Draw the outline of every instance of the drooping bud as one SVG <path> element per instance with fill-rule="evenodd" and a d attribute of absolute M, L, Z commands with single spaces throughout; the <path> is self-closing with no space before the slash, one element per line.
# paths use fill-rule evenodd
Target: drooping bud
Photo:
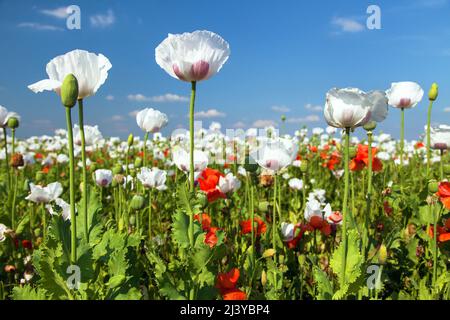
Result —
<path fill-rule="evenodd" d="M 142 166 L 142 158 L 138 157 L 135 159 L 134 166 L 136 168 L 141 168 Z"/>
<path fill-rule="evenodd" d="M 306 173 L 308 168 L 308 161 L 306 160 L 301 160 L 300 167 L 300 169 L 302 173 Z"/>
<path fill-rule="evenodd" d="M 284 115 L 281 116 L 281 121 L 284 122 L 286 121 L 286 116 Z"/>
<path fill-rule="evenodd" d="M 385 245 L 383 244 L 381 244 L 381 245 L 378 252 L 378 260 L 379 264 L 384 265 L 386 263 L 388 255 L 387 249 Z"/>
<path fill-rule="evenodd" d="M 131 208 L 134 210 L 139 210 L 143 208 L 145 204 L 145 198 L 139 195 L 134 195 L 131 201 Z"/>
<path fill-rule="evenodd" d="M 121 165 L 116 165 L 112 170 L 113 174 L 122 174 L 124 170 L 123 171 L 123 166 Z"/>
<path fill-rule="evenodd" d="M 66 107 L 71 108 L 77 103 L 78 95 L 78 82 L 76 78 L 73 74 L 68 74 L 65 78 L 62 84 L 61 89 L 61 98 L 62 104 Z"/>
<path fill-rule="evenodd" d="M 429 193 L 433 194 L 437 192 L 438 192 L 439 187 L 439 183 L 435 180 L 430 180 L 428 183 L 428 189 Z"/>
<path fill-rule="evenodd" d="M 266 285 L 267 281 L 267 275 L 265 270 L 263 270 L 261 276 L 261 283 L 263 287 Z"/>
<path fill-rule="evenodd" d="M 128 137 L 128 138 L 127 142 L 129 147 L 130 147 L 132 146 L 134 142 L 134 138 L 133 134 L 130 134 Z"/>
<path fill-rule="evenodd" d="M 430 101 L 435 101 L 437 99 L 438 95 L 438 87 L 437 83 L 433 83 L 429 91 L 428 96 Z"/>
<path fill-rule="evenodd" d="M 45 176 L 43 172 L 42 171 L 37 171 L 39 172 L 36 172 L 35 179 L 36 183 L 37 181 L 38 183 L 43 181 Z"/>
<path fill-rule="evenodd" d="M 375 130 L 375 129 L 377 125 L 376 121 L 370 121 L 366 123 L 363 127 L 366 131 L 370 131 L 370 132 L 374 130 Z"/>
<path fill-rule="evenodd" d="M 7 122 L 7 126 L 11 129 L 15 129 L 19 127 L 19 122 L 18 118 L 14 117 L 10 117 Z"/>

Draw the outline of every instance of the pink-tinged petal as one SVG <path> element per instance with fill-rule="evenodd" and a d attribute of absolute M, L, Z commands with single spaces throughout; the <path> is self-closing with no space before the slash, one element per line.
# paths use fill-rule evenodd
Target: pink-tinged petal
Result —
<path fill-rule="evenodd" d="M 209 69 L 209 64 L 205 61 L 201 60 L 192 65 L 190 72 L 190 75 L 193 81 L 199 81 L 204 79 L 208 75 Z"/>
<path fill-rule="evenodd" d="M 400 100 L 399 107 L 402 108 L 408 108 L 411 104 L 411 99 L 407 98 L 403 98 Z"/>
<path fill-rule="evenodd" d="M 173 70 L 175 74 L 180 80 L 187 81 L 185 76 L 183 74 L 178 66 L 179 65 L 174 64 L 173 66 Z"/>

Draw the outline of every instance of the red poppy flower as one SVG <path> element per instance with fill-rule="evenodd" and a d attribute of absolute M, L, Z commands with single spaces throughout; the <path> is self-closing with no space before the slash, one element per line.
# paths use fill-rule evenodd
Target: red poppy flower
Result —
<path fill-rule="evenodd" d="M 50 167 L 48 166 L 44 166 L 46 167 L 43 167 L 41 171 L 42 171 L 42 173 L 48 174 L 48 173 L 50 169 Z"/>
<path fill-rule="evenodd" d="M 416 149 L 423 148 L 425 146 L 423 142 L 417 142 L 414 147 Z"/>
<path fill-rule="evenodd" d="M 438 190 L 437 195 L 440 199 L 440 200 L 446 209 L 450 210 L 450 182 L 440 182 Z"/>
<path fill-rule="evenodd" d="M 32 249 L 32 242 L 29 240 L 22 240 L 22 247 L 30 250 Z"/>
<path fill-rule="evenodd" d="M 309 148 L 310 151 L 314 153 L 316 153 L 318 150 L 317 146 L 314 146 L 310 145 Z"/>
<path fill-rule="evenodd" d="M 357 153 L 350 163 L 350 169 L 353 171 L 358 171 L 363 169 L 368 166 L 369 162 L 369 154 L 368 156 L 369 149 L 368 145 L 359 144 L 357 149 Z M 373 147 L 372 150 L 372 169 L 375 173 L 382 170 L 382 163 L 380 159 L 376 157 L 377 150 L 378 149 Z"/>
<path fill-rule="evenodd" d="M 226 195 L 223 193 L 218 189 L 214 189 L 211 191 L 206 192 L 208 202 L 211 203 L 221 198 L 224 199 L 226 199 Z"/>
<path fill-rule="evenodd" d="M 43 155 L 40 153 L 36 153 L 34 157 L 36 158 L 34 159 L 43 159 Z"/>
<path fill-rule="evenodd" d="M 257 236 L 259 236 L 266 232 L 266 225 L 263 220 L 258 217 L 255 217 L 254 220 L 257 224 L 256 228 L 253 229 Z M 241 230 L 242 234 L 250 234 L 251 232 L 252 226 L 251 219 L 249 219 L 240 222 Z"/>
<path fill-rule="evenodd" d="M 216 231 L 219 229 L 215 227 L 211 227 L 205 236 L 205 238 L 204 243 L 208 245 L 211 249 L 212 248 L 217 244 L 218 240 L 216 233 Z"/>
<path fill-rule="evenodd" d="M 209 230 L 211 226 L 211 217 L 206 213 L 202 213 L 201 216 L 201 222 L 203 231 L 209 231 Z M 199 223 L 200 221 L 200 216 L 199 214 L 195 214 L 194 216 L 194 220 L 197 220 Z"/>
<path fill-rule="evenodd" d="M 246 293 L 242 291 L 239 289 L 233 289 L 228 291 L 222 295 L 224 301 L 225 300 L 246 300 L 247 298 Z"/>
<path fill-rule="evenodd" d="M 237 285 L 237 282 L 240 276 L 240 272 L 238 268 L 233 268 L 227 273 L 219 273 L 217 277 L 216 288 L 218 288 L 221 292 L 222 293 L 227 291 L 228 290 L 235 289 Z"/>
<path fill-rule="evenodd" d="M 450 231 L 447 227 L 443 227 L 437 226 L 437 241 L 443 243 L 441 242 L 445 242 L 450 241 Z M 429 227 L 428 233 L 431 238 L 434 238 L 434 227 L 432 226 Z"/>
<path fill-rule="evenodd" d="M 304 233 L 307 231 L 313 231 L 314 229 L 310 226 L 308 225 L 298 224 L 294 226 L 294 235 L 296 234 L 297 230 L 300 230 L 298 234 L 291 240 L 289 241 L 285 241 L 286 244 L 289 249 L 295 249 L 293 248 L 297 247 L 298 243 L 302 238 Z"/>
<path fill-rule="evenodd" d="M 327 236 L 331 234 L 331 227 L 329 223 L 321 217 L 319 216 L 312 216 L 310 219 L 309 224 L 314 230 L 318 230 L 322 232 L 325 236 Z"/>
<path fill-rule="evenodd" d="M 201 174 L 198 180 L 200 187 L 201 190 L 205 192 L 213 191 L 216 187 L 219 181 L 220 177 L 223 177 L 224 175 L 218 171 L 213 169 L 207 168 L 201 173 Z"/>

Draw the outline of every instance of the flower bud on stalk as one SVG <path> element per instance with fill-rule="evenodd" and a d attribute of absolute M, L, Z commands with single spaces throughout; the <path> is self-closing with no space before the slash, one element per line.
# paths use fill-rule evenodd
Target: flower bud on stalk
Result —
<path fill-rule="evenodd" d="M 131 201 L 131 208 L 134 210 L 139 210 L 143 208 L 145 204 L 145 198 L 139 195 L 134 195 Z"/>
<path fill-rule="evenodd" d="M 44 173 L 42 171 L 38 171 L 35 176 L 35 181 L 38 182 L 38 183 L 43 181 L 44 179 Z"/>
<path fill-rule="evenodd" d="M 355 157 L 357 153 L 357 148 L 352 146 L 352 147 L 349 148 L 349 157 L 350 159 Z"/>
<path fill-rule="evenodd" d="M 367 131 L 371 132 L 371 131 L 375 130 L 376 126 L 377 126 L 377 122 L 373 121 L 370 121 L 364 125 L 363 128 Z"/>
<path fill-rule="evenodd" d="M 122 185 L 124 183 L 125 179 L 125 177 L 121 174 L 116 174 L 115 176 L 114 174 L 113 181 L 114 182 L 115 182 L 119 184 L 120 185 Z"/>
<path fill-rule="evenodd" d="M 134 166 L 136 168 L 141 168 L 142 166 L 142 158 L 139 158 L 139 157 L 135 159 Z"/>
<path fill-rule="evenodd" d="M 18 118 L 14 117 L 10 117 L 12 118 L 9 118 L 7 122 L 7 126 L 11 129 L 15 129 L 19 127 L 19 122 Z"/>
<path fill-rule="evenodd" d="M 379 249 L 378 256 L 378 260 L 379 264 L 383 265 L 386 264 L 387 259 L 388 255 L 387 249 L 385 245 L 383 244 L 382 243 Z"/>
<path fill-rule="evenodd" d="M 118 174 L 122 174 L 124 170 L 123 169 L 122 165 L 116 165 L 112 170 L 113 174 L 117 175 Z"/>
<path fill-rule="evenodd" d="M 306 160 L 301 160 L 300 169 L 302 173 L 306 173 L 308 168 L 308 161 Z"/>
<path fill-rule="evenodd" d="M 445 174 L 446 175 L 448 175 L 446 176 L 450 175 L 450 166 L 449 164 L 445 164 L 444 166 L 443 164 L 443 170 Z"/>
<path fill-rule="evenodd" d="M 433 83 L 429 91 L 428 96 L 430 101 L 435 101 L 437 99 L 438 95 L 438 87 L 437 83 Z"/>
<path fill-rule="evenodd" d="M 128 142 L 128 147 L 131 147 L 132 146 L 134 141 L 134 137 L 133 134 L 130 134 L 128 137 L 127 144 Z"/>
<path fill-rule="evenodd" d="M 61 100 L 63 105 L 68 108 L 72 108 L 77 102 L 78 98 L 78 82 L 76 78 L 73 74 L 68 74 L 65 78 L 61 87 Z"/>
<path fill-rule="evenodd" d="M 439 187 L 439 183 L 435 180 L 430 180 L 428 183 L 428 190 L 430 194 L 436 194 L 434 193 L 438 192 Z"/>

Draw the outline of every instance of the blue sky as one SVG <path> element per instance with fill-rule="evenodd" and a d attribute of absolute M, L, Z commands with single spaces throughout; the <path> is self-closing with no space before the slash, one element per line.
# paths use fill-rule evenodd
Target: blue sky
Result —
<path fill-rule="evenodd" d="M 343 1 L 253 0 L 214 1 L 210 0 L 177 1 L 173 0 L 127 1 L 24 1 L 0 0 L 0 37 L 3 46 L 0 52 L 0 104 L 22 115 L 21 136 L 48 134 L 65 125 L 64 112 L 56 95 L 50 92 L 34 94 L 26 86 L 46 77 L 45 66 L 51 58 L 77 48 L 103 54 L 109 58 L 113 66 L 106 82 L 94 97 L 85 100 L 86 124 L 98 124 L 105 136 L 126 136 L 129 132 L 140 133 L 132 115 L 133 111 L 146 107 L 156 108 L 168 114 L 170 123 L 164 132 L 169 134 L 174 128 L 187 125 L 189 84 L 171 78 L 154 61 L 154 48 L 170 33 L 179 33 L 203 29 L 218 33 L 231 44 L 231 57 L 218 75 L 199 84 L 196 108 L 205 128 L 213 121 L 221 122 L 224 128 L 280 123 L 281 114 L 286 114 L 289 123 L 285 127 L 291 132 L 304 125 L 310 127 L 325 126 L 321 107 L 330 88 L 353 86 L 366 91 L 389 88 L 392 81 L 417 81 L 426 91 L 434 80 L 440 85 L 440 96 L 434 107 L 433 122 L 450 124 L 450 0 L 416 0 L 378 1 L 350 0 Z M 423 130 L 428 102 L 425 98 L 415 109 L 406 111 L 406 137 L 414 140 Z M 67 30 L 65 18 L 59 9 L 75 3 L 81 8 L 81 30 Z M 367 7 L 373 3 L 381 8 L 381 30 L 366 29 Z M 400 111 L 392 108 L 388 118 L 378 129 L 398 137 Z"/>

